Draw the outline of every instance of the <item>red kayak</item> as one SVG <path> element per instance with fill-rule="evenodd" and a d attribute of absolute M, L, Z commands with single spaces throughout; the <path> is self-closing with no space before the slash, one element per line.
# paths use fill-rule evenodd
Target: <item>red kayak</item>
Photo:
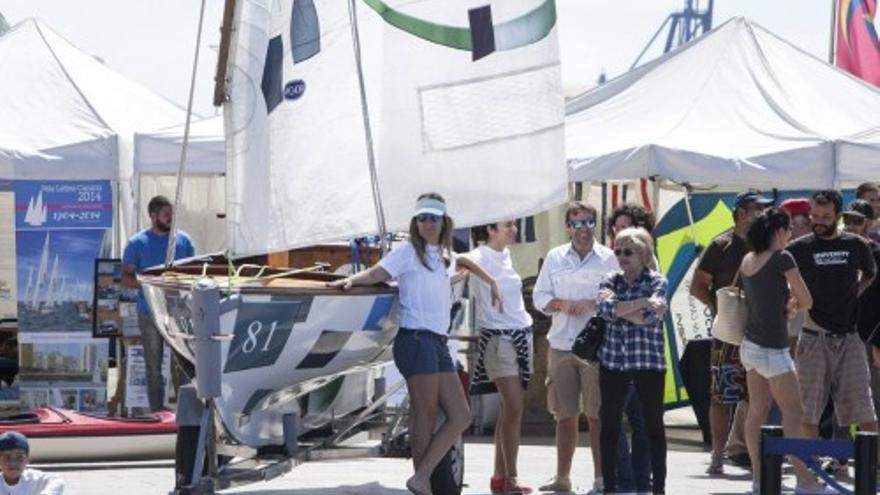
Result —
<path fill-rule="evenodd" d="M 58 408 L 39 408 L 28 412 L 0 418 L 0 433 L 11 430 L 20 432 L 29 438 L 32 462 L 74 462 L 164 459 L 173 458 L 177 429 L 174 412 L 159 412 L 145 418 L 123 418 L 99 416 Z"/>

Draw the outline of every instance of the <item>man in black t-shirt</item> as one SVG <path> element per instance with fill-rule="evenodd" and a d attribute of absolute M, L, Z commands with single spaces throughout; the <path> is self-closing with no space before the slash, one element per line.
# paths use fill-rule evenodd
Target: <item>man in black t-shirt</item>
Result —
<path fill-rule="evenodd" d="M 710 427 L 712 435 L 712 454 L 708 474 L 716 475 L 723 473 L 722 453 L 727 439 L 727 456 L 732 460 L 748 458 L 744 437 L 744 423 L 747 412 L 747 394 L 745 384 L 745 372 L 740 362 L 738 347 L 713 339 L 711 362 L 712 372 L 712 398 L 710 404 Z M 705 250 L 697 266 L 690 288 L 690 294 L 709 307 L 714 315 L 716 309 L 716 293 L 718 289 L 731 285 L 743 259 L 749 250 L 745 239 L 746 233 L 754 220 L 772 201 L 754 192 L 738 194 L 734 204 L 734 228 L 714 239 Z M 728 439 L 728 425 L 730 421 L 730 410 L 737 404 L 733 431 Z"/>
<path fill-rule="evenodd" d="M 802 403 L 804 407 L 803 432 L 809 439 L 818 437 L 818 424 L 830 392 L 833 398 L 837 424 L 846 425 L 856 422 L 863 431 L 876 431 L 877 424 L 870 386 L 870 379 L 865 348 L 856 330 L 858 296 L 871 284 L 876 272 L 876 266 L 867 241 L 855 235 L 838 230 L 842 207 L 842 196 L 832 189 L 814 193 L 811 203 L 811 217 L 814 233 L 793 241 L 788 248 L 794 257 L 813 298 L 813 307 L 807 312 L 796 355 Z"/>

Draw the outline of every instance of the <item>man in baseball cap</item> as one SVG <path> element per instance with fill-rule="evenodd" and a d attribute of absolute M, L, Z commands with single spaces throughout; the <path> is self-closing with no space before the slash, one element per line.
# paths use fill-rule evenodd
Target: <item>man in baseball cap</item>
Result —
<path fill-rule="evenodd" d="M 11 495 L 62 495 L 64 490 L 63 480 L 38 470 L 28 468 L 29 458 L 29 442 L 23 434 L 15 431 L 8 431 L 0 435 L 0 470 L 2 474 L 0 478 L 0 493 Z"/>
<path fill-rule="evenodd" d="M 812 233 L 812 224 L 810 217 L 811 206 L 809 198 L 791 198 L 783 201 L 780 206 L 784 210 L 788 212 L 791 217 L 792 239 L 796 239 L 804 235 Z"/>

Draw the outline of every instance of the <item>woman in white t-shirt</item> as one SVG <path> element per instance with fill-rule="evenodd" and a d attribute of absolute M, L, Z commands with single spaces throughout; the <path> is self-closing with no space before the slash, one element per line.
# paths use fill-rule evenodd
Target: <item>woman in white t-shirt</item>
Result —
<path fill-rule="evenodd" d="M 446 343 L 450 325 L 451 299 L 450 279 L 455 273 L 457 264 L 489 283 L 495 304 L 501 305 L 500 291 L 493 278 L 468 258 L 456 258 L 452 250 L 453 221 L 446 213 L 446 204 L 441 195 L 430 193 L 418 197 L 415 213 L 410 223 L 410 238 L 385 256 L 378 264 L 367 270 L 330 284 L 345 290 L 355 285 L 371 285 L 396 279 L 398 283 L 400 306 L 400 329 L 395 339 L 393 349 L 394 362 L 406 380 L 410 401 L 410 438 L 415 474 L 407 480 L 406 487 L 417 495 L 431 494 L 430 477 L 435 467 L 471 421 L 469 406 Z M 437 410 L 442 410 L 447 421 L 434 433 Z"/>
<path fill-rule="evenodd" d="M 469 281 L 472 295 L 476 298 L 476 320 L 480 330 L 477 355 L 471 387 L 471 394 L 500 393 L 501 405 L 495 428 L 495 452 L 494 473 L 490 481 L 491 493 L 528 493 L 532 490 L 517 482 L 517 457 L 520 440 L 524 395 L 531 375 L 533 354 L 532 319 L 526 310 L 522 294 L 522 279 L 513 267 L 508 247 L 516 242 L 517 228 L 513 220 L 472 228 L 472 236 L 480 245 L 465 256 L 482 267 L 495 279 L 505 302 L 503 310 L 492 304 L 491 287 L 483 281 L 472 276 Z"/>

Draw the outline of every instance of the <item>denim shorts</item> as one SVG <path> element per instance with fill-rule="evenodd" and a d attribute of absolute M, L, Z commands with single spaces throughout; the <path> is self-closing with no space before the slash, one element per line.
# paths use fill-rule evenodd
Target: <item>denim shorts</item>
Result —
<path fill-rule="evenodd" d="M 768 379 L 778 376 L 790 371 L 795 372 L 795 365 L 788 348 L 779 349 L 764 347 L 744 339 L 740 348 L 740 355 L 741 361 L 746 371 L 754 370 L 762 377 Z"/>
<path fill-rule="evenodd" d="M 401 328 L 398 332 L 393 345 L 393 361 L 405 379 L 418 374 L 432 374 L 457 371 L 447 346 L 445 337 L 428 330 L 416 330 Z"/>

